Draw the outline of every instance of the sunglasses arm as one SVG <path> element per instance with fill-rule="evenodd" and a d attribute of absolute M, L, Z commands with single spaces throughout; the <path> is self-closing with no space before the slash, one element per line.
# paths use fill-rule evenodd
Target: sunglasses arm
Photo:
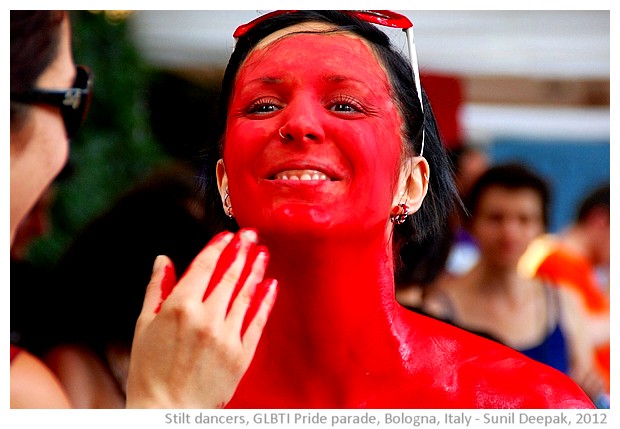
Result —
<path fill-rule="evenodd" d="M 413 32 L 413 27 L 410 27 L 402 31 L 406 33 L 408 48 L 410 55 L 412 70 L 414 77 L 414 81 L 416 88 L 417 95 L 420 102 L 420 106 L 424 118 L 424 110 L 422 98 L 422 91 L 421 86 L 419 69 L 417 55 L 415 47 Z M 421 148 L 419 156 L 423 156 L 424 146 L 424 125 L 422 128 L 422 141 Z"/>

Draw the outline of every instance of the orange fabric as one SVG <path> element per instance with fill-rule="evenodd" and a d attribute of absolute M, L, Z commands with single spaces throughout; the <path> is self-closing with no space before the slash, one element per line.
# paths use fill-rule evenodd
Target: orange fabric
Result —
<path fill-rule="evenodd" d="M 561 248 L 556 248 L 550 252 L 539 266 L 536 272 L 539 276 L 551 279 L 556 283 L 562 284 L 575 290 L 583 298 L 588 310 L 596 313 L 609 312 L 609 301 L 598 284 L 595 273 L 595 269 L 589 261 L 579 255 L 573 254 Z"/>

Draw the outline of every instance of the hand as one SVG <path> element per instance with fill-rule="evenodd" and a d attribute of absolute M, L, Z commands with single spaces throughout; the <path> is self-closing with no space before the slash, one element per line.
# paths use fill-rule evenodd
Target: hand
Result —
<path fill-rule="evenodd" d="M 268 250 L 263 246 L 258 246 L 256 231 L 243 230 L 235 235 L 229 232 L 218 235 L 200 252 L 177 284 L 172 263 L 168 257 L 160 256 L 156 259 L 151 280 L 147 288 L 143 308 L 137 322 L 132 349 L 127 389 L 127 408 L 222 408 L 229 402 L 252 359 L 261 334 L 275 300 L 277 285 L 276 280 L 263 280 L 268 258 Z"/>

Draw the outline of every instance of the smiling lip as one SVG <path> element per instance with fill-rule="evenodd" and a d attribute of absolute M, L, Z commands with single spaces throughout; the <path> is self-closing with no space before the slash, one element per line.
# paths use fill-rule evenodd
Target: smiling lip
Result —
<path fill-rule="evenodd" d="M 310 181 L 330 181 L 332 180 L 329 176 L 319 170 L 307 169 L 302 170 L 286 170 L 278 173 L 274 175 L 274 180 L 287 180 Z"/>
<path fill-rule="evenodd" d="M 319 165 L 315 163 L 310 164 L 306 161 L 301 163 L 293 162 L 275 166 L 267 176 L 269 180 L 288 181 L 321 181 L 325 182 L 342 180 L 342 175 L 332 168 L 324 165 Z"/>

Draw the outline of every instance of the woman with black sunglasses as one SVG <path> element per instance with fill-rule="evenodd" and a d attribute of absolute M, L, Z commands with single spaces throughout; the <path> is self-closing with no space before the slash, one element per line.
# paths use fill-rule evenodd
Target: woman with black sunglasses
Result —
<path fill-rule="evenodd" d="M 127 393 L 127 404 L 131 406 L 176 408 L 185 407 L 199 408 L 220 406 L 228 401 L 251 359 L 275 295 L 276 281 L 263 281 L 266 253 L 259 251 L 256 261 L 246 267 L 245 253 L 257 239 L 253 233 L 223 234 L 201 253 L 179 282 L 186 295 L 175 293 L 175 303 L 193 311 L 180 317 L 174 306 L 160 306 L 177 282 L 169 260 L 163 256 L 156 260 L 152 287 L 146 292 L 143 321 L 147 320 L 156 333 L 141 330 L 135 335 L 141 347 L 132 354 L 141 364 L 130 368 L 130 377 L 136 380 Z M 71 33 L 68 13 L 64 11 L 11 11 L 10 190 L 11 194 L 10 231 L 12 245 L 22 221 L 67 162 L 69 147 L 68 140 L 77 130 L 85 118 L 92 93 L 92 77 L 89 68 L 74 65 L 71 50 Z M 74 405 L 54 374 L 34 355 L 11 344 L 11 390 L 10 403 L 12 408 L 65 408 Z M 231 267 L 224 267 L 214 275 L 211 267 L 212 253 L 241 247 L 240 251 L 231 256 Z M 248 295 L 256 288 L 264 290 L 263 298 L 250 308 Z M 81 388 L 89 383 L 87 377 L 77 381 L 71 396 L 87 394 Z M 80 377 L 77 365 L 68 368 L 73 378 Z M 205 284 L 212 284 L 208 299 L 203 288 Z M 186 292 L 192 289 L 199 293 L 199 299 Z M 231 300 L 236 284 L 243 285 Z M 167 342 L 160 343 L 160 336 L 165 337 Z"/>
<path fill-rule="evenodd" d="M 65 164 L 68 156 L 67 132 L 58 106 L 51 104 L 41 104 L 36 107 L 15 100 L 20 95 L 35 88 L 70 88 L 75 79 L 76 69 L 71 56 L 69 23 L 65 12 L 28 13 L 11 11 L 11 102 L 10 167 L 11 202 L 10 225 L 12 243 L 21 222 L 39 199 Z M 64 408 L 70 406 L 69 399 L 58 381 L 48 368 L 33 355 L 11 344 L 11 408 Z"/>
<path fill-rule="evenodd" d="M 260 237 L 250 243 L 249 257 L 268 252 L 270 260 L 266 275 L 278 279 L 279 293 L 255 355 L 228 406 L 244 408 L 592 408 L 587 396 L 567 377 L 505 347 L 405 309 L 394 299 L 394 276 L 399 244 L 439 232 L 457 197 L 430 105 L 419 87 L 412 40 L 409 36 L 411 64 L 395 51 L 387 36 L 371 24 L 387 25 L 411 30 L 407 18 L 389 12 L 277 11 L 236 30 L 237 43 L 225 73 L 222 87 L 220 140 L 208 148 L 205 176 L 209 208 L 219 208 L 223 227 Z M 161 308 L 172 305 L 185 288 L 178 284 Z M 137 332 L 151 330 L 148 311 Z M 214 250 L 210 267 L 216 267 L 218 255 Z M 222 254 L 218 262 L 226 264 L 231 255 Z"/>

